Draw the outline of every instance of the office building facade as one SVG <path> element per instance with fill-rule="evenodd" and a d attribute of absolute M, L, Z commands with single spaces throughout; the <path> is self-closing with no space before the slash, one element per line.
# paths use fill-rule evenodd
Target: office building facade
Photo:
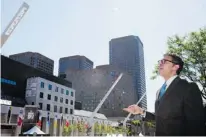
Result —
<path fill-rule="evenodd" d="M 14 60 L 22 63 L 37 69 L 47 73 L 53 75 L 54 65 L 54 61 L 51 59 L 39 53 L 33 52 L 23 52 L 25 53 L 20 53 L 11 55 L 8 57 Z"/>
<path fill-rule="evenodd" d="M 72 81 L 73 87 L 75 89 L 76 93 L 76 101 L 78 101 L 82 103 L 82 109 L 85 110 L 90 111 L 94 111 L 97 106 L 106 93 L 121 73 L 123 72 L 123 76 L 119 82 L 117 84 L 102 106 L 99 112 L 107 116 L 108 117 L 123 117 L 127 115 L 122 109 L 130 105 L 135 103 L 135 90 L 133 85 L 132 78 L 130 75 L 123 71 L 117 68 L 110 65 L 106 65 L 102 66 L 99 66 L 94 69 L 88 70 L 83 70 L 79 71 L 73 70 L 68 70 L 66 73 L 66 80 Z"/>
<path fill-rule="evenodd" d="M 71 88 L 65 86 L 39 77 L 35 77 L 27 79 L 27 84 L 25 98 L 29 105 L 35 105 L 39 106 L 39 109 L 42 110 L 46 111 L 62 113 L 67 114 L 73 114 L 75 101 L 75 90 Z"/>
<path fill-rule="evenodd" d="M 72 56 L 60 58 L 59 61 L 59 76 L 64 75 L 67 70 L 83 70 L 92 69 L 93 67 L 93 62 L 84 56 L 76 55 L 77 56 Z"/>
<path fill-rule="evenodd" d="M 137 99 L 138 101 L 141 97 L 146 91 L 145 75 L 144 58 L 144 52 L 143 45 L 141 41 L 138 36 L 126 36 L 124 37 L 116 38 L 111 40 L 109 43 L 110 64 L 118 67 L 124 70 L 130 74 L 133 78 L 133 80 L 137 95 Z M 147 107 L 147 97 L 145 96 L 142 101 L 141 100 L 140 106 L 146 109 Z"/>

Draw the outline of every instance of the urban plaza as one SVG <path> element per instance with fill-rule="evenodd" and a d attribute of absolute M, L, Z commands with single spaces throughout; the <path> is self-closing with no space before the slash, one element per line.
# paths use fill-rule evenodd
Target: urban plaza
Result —
<path fill-rule="evenodd" d="M 206 22 L 205 18 L 206 8 L 206 1 L 200 0 L 175 0 L 167 1 L 163 0 L 151 1 L 123 1 L 105 0 L 101 1 L 89 0 L 85 1 L 55 0 L 1 0 L 1 8 L 1 26 L 2 30 L 1 39 L 1 97 L 0 101 L 1 109 L 1 136 L 103 136 L 112 137 L 135 136 L 206 136 Z"/>

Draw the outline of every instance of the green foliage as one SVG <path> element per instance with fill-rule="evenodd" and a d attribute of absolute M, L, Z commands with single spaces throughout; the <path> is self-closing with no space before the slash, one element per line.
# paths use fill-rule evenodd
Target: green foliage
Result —
<path fill-rule="evenodd" d="M 153 73 L 153 76 L 151 78 L 152 80 L 156 79 L 156 78 L 158 74 L 158 64 L 155 64 L 155 67 L 152 73 Z"/>
<path fill-rule="evenodd" d="M 77 128 L 80 133 L 85 133 L 86 132 L 86 128 L 84 122 L 78 122 L 77 124 Z"/>
<path fill-rule="evenodd" d="M 72 131 L 74 127 L 75 126 L 71 125 L 67 127 L 65 125 L 64 127 L 62 135 L 65 136 L 70 136 Z"/>
<path fill-rule="evenodd" d="M 150 121 L 146 122 L 146 124 L 148 127 L 155 128 L 155 126 L 154 122 L 148 122 Z"/>
<path fill-rule="evenodd" d="M 86 133 L 87 127 L 85 123 L 86 122 L 78 122 L 76 123 L 75 121 L 74 123 L 69 125 L 68 127 L 66 126 L 64 126 L 63 131 L 63 136 L 70 136 L 73 129 L 74 132 L 77 131 L 80 133 Z"/>
<path fill-rule="evenodd" d="M 206 97 L 206 27 L 205 27 L 201 29 L 200 29 L 196 32 L 192 32 L 182 37 L 177 35 L 172 37 L 169 37 L 168 40 L 167 45 L 168 43 L 168 49 L 166 53 L 176 54 L 182 58 L 185 64 L 184 63 L 184 68 L 181 74 L 181 76 L 186 78 L 201 85 L 202 87 L 202 95 L 205 99 Z M 151 79 L 155 79 L 157 77 L 158 73 L 158 65 L 155 65 L 155 68 L 153 72 L 153 77 L 152 75 Z"/>
<path fill-rule="evenodd" d="M 98 134 L 100 134 L 100 129 L 101 127 L 99 126 L 101 125 L 96 122 L 94 125 L 94 132 Z"/>
<path fill-rule="evenodd" d="M 98 135 L 103 135 L 103 136 L 107 134 L 127 134 L 127 135 L 131 134 L 131 132 L 128 128 L 122 127 L 124 126 L 113 127 L 110 125 L 104 124 L 100 124 L 96 122 L 94 125 L 94 129 L 95 135 L 100 136 Z M 61 135 L 66 136 L 71 136 L 72 130 L 75 132 L 76 131 L 78 131 L 79 134 L 83 133 L 87 133 L 86 132 L 87 127 L 84 122 L 76 122 L 72 124 L 71 124 L 67 127 L 68 126 L 64 126 L 63 130 L 63 134 Z M 137 126 L 142 123 L 141 122 L 140 120 L 135 120 L 131 121 L 132 124 Z M 146 123 L 148 127 L 150 127 L 154 128 L 155 126 L 154 122 L 144 122 Z"/>
<path fill-rule="evenodd" d="M 141 124 L 140 120 L 133 120 L 131 123 L 135 125 Z"/>
<path fill-rule="evenodd" d="M 150 127 L 154 128 L 155 126 L 154 121 L 145 121 L 146 125 L 149 127 Z M 134 125 L 141 125 L 143 123 L 139 120 L 134 120 L 130 122 Z"/>

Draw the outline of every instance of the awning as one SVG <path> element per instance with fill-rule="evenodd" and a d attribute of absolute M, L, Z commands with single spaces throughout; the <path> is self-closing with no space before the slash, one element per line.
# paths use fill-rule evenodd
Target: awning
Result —
<path fill-rule="evenodd" d="M 29 130 L 28 131 L 23 133 L 24 134 L 46 134 L 44 132 L 40 130 L 37 126 L 35 126 Z"/>

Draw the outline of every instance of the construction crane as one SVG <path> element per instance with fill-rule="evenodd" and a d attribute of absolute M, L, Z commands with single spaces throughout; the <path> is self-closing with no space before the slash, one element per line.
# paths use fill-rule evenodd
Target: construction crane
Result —
<path fill-rule="evenodd" d="M 28 4 L 24 2 L 19 9 L 13 18 L 8 25 L 4 31 L 1 36 L 1 49 L 10 36 L 21 20 L 24 16 L 28 10 L 29 9 L 29 5 Z"/>

